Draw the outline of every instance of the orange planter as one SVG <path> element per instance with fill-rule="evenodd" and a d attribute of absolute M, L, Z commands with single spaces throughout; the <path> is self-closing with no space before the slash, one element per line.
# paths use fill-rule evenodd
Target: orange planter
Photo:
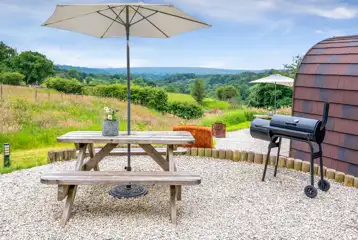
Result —
<path fill-rule="evenodd" d="M 187 131 L 191 133 L 195 139 L 195 144 L 189 145 L 184 145 L 184 147 L 188 147 L 207 148 L 212 148 L 212 130 L 210 127 L 194 126 L 174 126 L 173 129 L 173 131 Z"/>

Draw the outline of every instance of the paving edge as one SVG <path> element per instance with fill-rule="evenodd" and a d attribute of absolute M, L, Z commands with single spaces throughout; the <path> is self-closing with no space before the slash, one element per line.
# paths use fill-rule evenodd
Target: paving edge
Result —
<path fill-rule="evenodd" d="M 216 159 L 225 160 L 230 160 L 236 162 L 240 161 L 244 162 L 260 164 L 264 164 L 266 159 L 266 154 L 257 153 L 244 151 L 223 149 L 199 148 L 188 148 L 188 154 L 187 155 L 203 157 L 203 152 L 205 157 L 211 157 Z M 323 167 L 324 176 L 328 179 L 333 180 L 344 185 L 348 187 L 353 187 L 358 189 L 358 178 L 351 175 L 340 172 L 334 169 Z M 283 156 L 280 156 L 278 166 L 280 168 L 285 168 L 306 173 L 310 173 L 310 162 Z M 276 156 L 272 156 L 268 161 L 268 165 L 275 165 L 276 160 Z M 314 164 L 314 171 L 315 175 L 319 175 L 320 170 L 318 164 Z M 200 156 L 198 154 L 199 151 Z"/>

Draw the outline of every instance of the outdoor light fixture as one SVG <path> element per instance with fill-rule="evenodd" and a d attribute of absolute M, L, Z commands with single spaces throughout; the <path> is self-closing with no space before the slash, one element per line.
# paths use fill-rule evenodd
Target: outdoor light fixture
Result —
<path fill-rule="evenodd" d="M 6 143 L 3 145 L 4 153 L 4 167 L 10 167 L 10 144 Z"/>

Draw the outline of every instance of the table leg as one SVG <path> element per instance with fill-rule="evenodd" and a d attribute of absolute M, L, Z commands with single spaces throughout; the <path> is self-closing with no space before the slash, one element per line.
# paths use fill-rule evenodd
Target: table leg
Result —
<path fill-rule="evenodd" d="M 61 220 L 61 224 L 64 226 L 70 217 L 71 213 L 71 211 L 74 201 L 77 190 L 77 185 L 71 185 L 70 187 L 69 185 L 68 193 L 63 213 Z M 79 152 L 77 161 L 76 166 L 76 171 L 80 171 L 83 167 L 83 159 L 84 161 L 87 145 L 88 144 L 80 144 L 79 147 Z"/>
<path fill-rule="evenodd" d="M 94 145 L 93 143 L 89 144 L 88 143 L 88 147 L 90 158 L 93 158 L 95 154 Z M 94 171 L 100 171 L 98 162 L 94 167 Z"/>
<path fill-rule="evenodd" d="M 177 171 L 177 168 L 175 163 L 173 151 L 174 151 L 174 145 L 167 145 L 167 149 L 166 158 L 169 164 L 169 171 Z M 181 198 L 182 186 L 178 185 L 180 186 L 175 186 L 176 188 L 176 192 L 177 200 L 179 200 L 180 202 Z"/>
<path fill-rule="evenodd" d="M 174 224 L 178 223 L 177 222 L 176 216 L 177 211 L 176 206 L 177 194 L 177 190 L 176 186 L 170 186 L 170 198 L 171 214 L 171 222 Z"/>

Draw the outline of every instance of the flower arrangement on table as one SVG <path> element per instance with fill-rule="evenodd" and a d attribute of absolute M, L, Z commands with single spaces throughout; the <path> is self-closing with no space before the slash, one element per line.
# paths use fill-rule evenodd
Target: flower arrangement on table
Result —
<path fill-rule="evenodd" d="M 116 136 L 119 134 L 118 131 L 119 127 L 119 122 L 117 117 L 116 114 L 119 111 L 106 107 L 104 107 L 105 115 L 107 117 L 103 120 L 102 127 L 102 135 L 105 136 Z"/>
<path fill-rule="evenodd" d="M 116 114 L 118 111 L 119 110 L 114 110 L 107 107 L 104 107 L 104 108 L 106 115 L 106 119 L 104 120 L 112 121 L 116 121 L 118 120 Z"/>

